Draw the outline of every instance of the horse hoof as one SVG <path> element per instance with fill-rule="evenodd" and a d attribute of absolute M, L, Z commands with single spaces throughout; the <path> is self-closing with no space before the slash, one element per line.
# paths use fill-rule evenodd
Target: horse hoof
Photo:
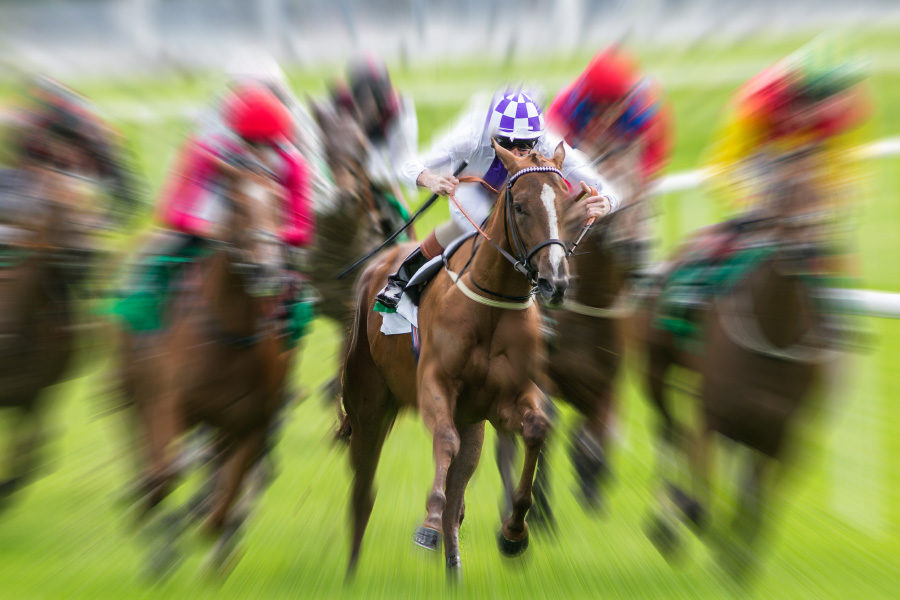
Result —
<path fill-rule="evenodd" d="M 681 512 L 683 516 L 692 527 L 698 532 L 702 531 L 706 523 L 706 512 L 702 504 L 677 486 L 669 484 L 669 496 L 673 502 Z"/>
<path fill-rule="evenodd" d="M 656 548 L 659 553 L 668 560 L 672 560 L 680 546 L 680 539 L 677 532 L 673 526 L 661 517 L 657 516 L 652 518 L 646 527 L 646 535 Z"/>
<path fill-rule="evenodd" d="M 439 549 L 441 541 L 441 534 L 436 530 L 422 526 L 418 526 L 414 535 L 414 543 L 418 546 L 428 550 L 435 551 Z"/>
<path fill-rule="evenodd" d="M 448 571 L 459 572 L 461 568 L 461 558 L 459 554 L 454 555 L 446 558 L 446 564 Z"/>
<path fill-rule="evenodd" d="M 508 540 L 503 534 L 502 529 L 498 536 L 498 544 L 500 552 L 505 556 L 510 557 L 514 557 L 523 553 L 528 548 L 528 537 L 527 532 L 522 540 L 516 541 Z"/>

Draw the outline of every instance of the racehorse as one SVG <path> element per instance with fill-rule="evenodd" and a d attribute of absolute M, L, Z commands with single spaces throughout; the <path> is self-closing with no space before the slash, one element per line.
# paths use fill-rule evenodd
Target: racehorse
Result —
<path fill-rule="evenodd" d="M 353 303 L 354 281 L 352 277 L 338 279 L 337 275 L 352 260 L 375 247 L 382 240 L 372 186 L 365 169 L 366 149 L 367 142 L 363 131 L 352 116 L 327 104 L 312 103 L 311 107 L 313 115 L 320 129 L 326 157 L 336 191 L 332 198 L 317 199 L 316 210 L 317 229 L 315 242 L 309 252 L 304 271 L 322 298 L 316 310 L 337 324 L 341 332 L 341 349 L 346 346 L 346 337 L 353 323 Z M 339 376 L 332 383 L 335 399 L 339 392 Z"/>
<path fill-rule="evenodd" d="M 44 166 L 28 166 L 2 175 L 12 185 L 2 202 L 2 264 L 0 274 L 0 406 L 17 409 L 18 417 L 13 427 L 13 443 L 9 453 L 10 471 L 0 482 L 0 507 L 6 506 L 12 493 L 34 476 L 38 468 L 38 452 L 42 435 L 41 418 L 45 403 L 41 392 L 61 380 L 73 358 L 78 324 L 75 305 L 75 288 L 82 283 L 89 268 L 94 249 L 92 233 L 98 224 L 89 190 L 89 180 L 75 170 L 61 170 Z M 59 143 L 55 152 L 75 155 L 66 145 Z M 63 163 L 74 169 L 74 163 Z"/>
<path fill-rule="evenodd" d="M 583 419 L 572 439 L 570 453 L 578 481 L 582 501 L 587 507 L 598 508 L 602 505 L 599 484 L 608 473 L 607 448 L 615 403 L 614 391 L 624 352 L 623 321 L 632 315 L 634 304 L 630 299 L 629 275 L 640 267 L 639 244 L 643 243 L 642 213 L 645 209 L 645 190 L 638 181 L 638 173 L 629 157 L 620 153 L 603 161 L 604 175 L 624 200 L 624 205 L 594 224 L 570 258 L 568 263 L 573 276 L 561 308 L 545 312 L 548 360 L 546 392 L 565 401 L 582 415 Z M 553 524 L 553 514 L 549 496 L 549 464 L 546 445 L 538 464 L 535 480 L 533 520 L 549 525 Z M 507 502 L 511 501 L 513 490 L 512 467 L 516 453 L 515 437 L 498 433 L 497 460 Z M 573 238 L 578 235 L 583 226 L 582 211 L 574 204 L 565 220 L 567 237 Z"/>
<path fill-rule="evenodd" d="M 652 405 L 659 416 L 660 474 L 663 482 L 659 493 L 661 508 L 651 521 L 649 535 L 663 553 L 669 554 L 678 546 L 677 517 L 701 530 L 708 528 L 710 500 L 710 467 L 713 462 L 713 434 L 718 434 L 748 449 L 746 467 L 733 524 L 733 541 L 720 538 L 726 567 L 739 577 L 748 573 L 753 564 L 752 550 L 760 532 L 766 503 L 770 496 L 777 463 L 789 451 L 799 416 L 820 384 L 823 372 L 835 354 L 824 306 L 817 300 L 821 278 L 816 276 L 816 266 L 825 256 L 821 242 L 821 208 L 804 184 L 801 166 L 782 182 L 779 192 L 764 210 L 742 222 L 720 225 L 693 240 L 682 252 L 660 288 L 652 293 L 641 315 L 642 341 L 646 350 L 646 381 Z M 667 280 L 693 250 L 723 236 L 736 236 L 736 243 L 759 256 L 733 286 L 695 310 L 700 329 L 700 348 L 682 344 L 672 332 L 656 325 Z M 667 395 L 667 374 L 676 365 L 698 373 L 700 383 L 695 397 L 698 423 L 692 428 L 676 420 Z M 672 468 L 682 456 L 687 459 L 693 485 L 690 493 L 673 480 Z M 738 228 L 750 233 L 734 234 Z"/>
<path fill-rule="evenodd" d="M 477 238 L 465 240 L 422 294 L 418 309 L 418 360 L 413 360 L 411 336 L 381 334 L 382 316 L 372 310 L 376 294 L 412 247 L 405 245 L 386 251 L 363 272 L 358 284 L 356 318 L 346 353 L 342 378 L 345 431 L 349 433 L 354 480 L 351 495 L 352 539 L 349 572 L 353 573 L 374 501 L 372 483 L 384 440 L 400 408 L 417 407 L 433 437 L 435 476 L 426 505 L 426 517 L 414 536 L 417 544 L 437 551 L 443 531 L 447 568 L 456 571 L 461 567 L 458 533 L 464 514 L 464 491 L 480 457 L 486 419 L 498 430 L 520 433 L 525 443 L 526 457 L 509 518 L 504 521 L 499 537 L 500 550 L 507 555 L 521 554 L 529 544 L 525 516 L 531 505 L 535 463 L 550 424 L 541 407 L 541 392 L 535 382 L 543 369 L 538 310 L 533 304 L 534 285 L 548 300 L 560 301 L 567 284 L 566 246 L 559 238 L 561 218 L 571 198 L 559 169 L 565 156 L 562 144 L 549 160 L 535 153 L 520 158 L 494 144 L 496 152 L 511 176 L 483 230 L 489 241 Z"/>
<path fill-rule="evenodd" d="M 222 199 L 225 216 L 221 225 L 208 242 L 212 250 L 187 270 L 183 287 L 170 302 L 167 329 L 153 334 L 123 334 L 123 390 L 133 408 L 143 436 L 146 464 L 141 483 L 144 518 L 167 496 L 181 470 L 179 446 L 180 436 L 201 423 L 214 431 L 216 455 L 215 488 L 207 508 L 205 527 L 219 537 L 211 559 L 220 568 L 231 555 L 236 536 L 246 515 L 235 509 L 235 502 L 245 489 L 247 474 L 263 453 L 268 434 L 286 397 L 285 379 L 292 354 L 281 336 L 278 311 L 286 280 L 283 274 L 284 248 L 278 236 L 280 190 L 266 169 L 249 158 L 235 164 L 221 160 L 218 166 L 224 180 Z M 166 539 L 153 568 L 164 567 L 172 560 L 177 518 L 161 518 Z"/>

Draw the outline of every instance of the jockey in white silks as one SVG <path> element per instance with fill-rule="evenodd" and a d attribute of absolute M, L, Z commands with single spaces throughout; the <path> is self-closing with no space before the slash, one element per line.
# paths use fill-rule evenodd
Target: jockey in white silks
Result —
<path fill-rule="evenodd" d="M 541 110 L 528 94 L 520 91 L 504 91 L 494 95 L 489 102 L 475 100 L 450 132 L 440 139 L 429 152 L 405 163 L 399 174 L 401 180 L 429 189 L 435 194 L 453 195 L 476 224 L 486 220 L 495 202 L 495 197 L 479 186 L 458 187 L 459 180 L 450 173 L 466 160 L 468 164 L 461 174 L 479 177 L 493 187 L 499 188 L 507 181 L 508 173 L 494 151 L 491 140 L 496 139 L 501 146 L 520 156 L 526 156 L 532 149 L 545 156 L 552 156 L 558 143 L 564 143 L 565 159 L 561 171 L 571 185 L 581 185 L 587 193 L 585 218 L 599 218 L 618 207 L 618 198 L 593 168 L 584 154 L 570 147 L 559 137 L 546 131 Z M 474 231 L 474 227 L 458 208 L 451 205 L 451 221 L 437 227 L 388 279 L 387 285 L 378 293 L 375 309 L 380 312 L 394 312 L 407 282 L 424 263 L 443 252 L 444 248 L 457 237 Z"/>
<path fill-rule="evenodd" d="M 408 185 L 398 177 L 401 167 L 417 153 L 418 123 L 413 101 L 408 95 L 402 94 L 393 86 L 386 66 L 379 60 L 370 57 L 353 63 L 348 67 L 346 88 L 336 90 L 336 101 L 355 113 L 367 137 L 366 172 L 373 185 L 375 200 L 382 218 L 383 235 L 387 235 L 409 217 L 409 209 L 405 199 L 406 194 L 415 193 L 415 184 Z"/>

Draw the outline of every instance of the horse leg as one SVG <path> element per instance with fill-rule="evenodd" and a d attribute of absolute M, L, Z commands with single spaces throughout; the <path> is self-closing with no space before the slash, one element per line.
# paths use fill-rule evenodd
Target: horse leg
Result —
<path fill-rule="evenodd" d="M 534 503 L 531 509 L 531 523 L 537 527 L 549 530 L 555 529 L 555 520 L 550 499 L 549 452 L 549 443 L 544 443 L 538 456 L 533 487 L 533 499 Z M 551 400 L 545 395 L 543 405 L 544 412 L 549 420 L 551 429 L 555 426 L 558 420 L 558 414 L 555 406 Z"/>
<path fill-rule="evenodd" d="M 432 487 L 426 503 L 426 517 L 415 533 L 414 542 L 421 547 L 431 550 L 437 550 L 440 544 L 440 534 L 446 502 L 446 484 L 448 471 L 451 463 L 460 450 L 460 438 L 452 418 L 456 399 L 456 391 L 432 374 L 426 373 L 422 378 L 419 405 L 424 420 L 433 437 L 433 455 L 435 463 L 435 475 Z M 454 512 L 454 518 L 459 516 Z"/>
<path fill-rule="evenodd" d="M 25 403 L 18 413 L 18 417 L 13 425 L 10 467 L 10 474 L 8 478 L 0 482 L 0 511 L 7 506 L 13 493 L 19 489 L 35 476 L 39 462 L 39 451 L 42 441 L 43 433 L 39 410 L 33 403 Z"/>
<path fill-rule="evenodd" d="M 351 404 L 347 404 L 347 386 L 345 385 L 345 404 L 348 408 L 352 431 L 350 438 L 350 455 L 354 476 L 351 500 L 351 506 L 353 522 L 353 534 L 350 559 L 348 566 L 348 575 L 352 575 L 355 571 L 359 556 L 362 541 L 374 503 L 373 481 L 384 442 L 396 415 L 397 410 L 384 403 L 380 412 L 371 418 L 356 418 L 356 413 Z"/>
<path fill-rule="evenodd" d="M 141 404 L 141 419 L 144 425 L 146 450 L 149 460 L 149 466 L 146 470 L 141 487 L 143 491 L 140 517 L 146 519 L 168 494 L 177 476 L 176 461 L 178 454 L 174 443 L 179 433 L 179 422 L 173 393 L 165 393 L 159 403 L 153 404 L 147 402 Z M 148 567 L 152 576 L 163 577 L 175 567 L 179 556 L 176 547 L 177 538 L 181 528 L 181 519 L 178 513 L 159 517 L 158 522 L 150 524 L 149 529 L 151 548 L 150 559 Z"/>
<path fill-rule="evenodd" d="M 501 500 L 501 518 L 512 509 L 512 499 L 514 491 L 514 485 L 512 469 L 518 452 L 514 435 L 508 432 L 497 430 L 496 453 L 496 461 L 503 488 L 503 496 Z"/>
<path fill-rule="evenodd" d="M 528 531 L 525 519 L 527 513 L 532 504 L 532 491 L 537 461 L 550 427 L 550 421 L 541 407 L 542 392 L 535 386 L 530 392 L 526 392 L 517 402 L 518 414 L 517 423 L 522 423 L 519 431 L 522 436 L 525 448 L 525 456 L 520 480 L 513 495 L 512 512 L 509 518 L 504 521 L 498 539 L 500 550 L 505 556 L 515 556 L 524 552 L 528 545 Z"/>
<path fill-rule="evenodd" d="M 232 444 L 231 451 L 218 471 L 217 479 L 218 487 L 215 497 L 216 503 L 203 527 L 219 535 L 212 556 L 212 564 L 221 571 L 233 553 L 237 534 L 240 530 L 246 514 L 239 514 L 233 508 L 242 488 L 246 475 L 261 453 L 265 442 L 266 428 L 260 428 Z"/>
<path fill-rule="evenodd" d="M 691 470 L 693 497 L 685 496 L 676 486 L 671 488 L 675 494 L 672 499 L 678 507 L 684 519 L 699 532 L 703 530 L 707 524 L 708 512 L 711 507 L 711 471 L 713 463 L 714 451 L 712 432 L 709 428 L 701 426 L 690 441 L 688 449 Z"/>
<path fill-rule="evenodd" d="M 463 428 L 460 432 L 460 450 L 451 463 L 447 474 L 446 493 L 446 505 L 443 514 L 443 530 L 445 541 L 445 552 L 447 569 L 458 570 L 461 565 L 458 534 L 462 522 L 464 507 L 464 498 L 466 487 L 478 463 L 483 445 L 484 431 L 485 426 L 483 421 Z"/>
<path fill-rule="evenodd" d="M 597 398 L 585 420 L 574 435 L 571 450 L 571 460 L 576 472 L 582 501 L 586 508 L 598 511 L 602 509 L 602 500 L 600 492 L 600 485 L 609 472 L 605 449 L 608 433 L 610 406 L 610 389 L 605 387 L 597 391 Z"/>
<path fill-rule="evenodd" d="M 163 394 L 160 403 L 153 405 L 145 404 L 141 407 L 146 436 L 145 440 L 149 461 L 149 468 L 145 474 L 143 484 L 144 493 L 143 504 L 143 516 L 147 515 L 166 497 L 177 474 L 177 459 L 179 455 L 175 443 L 180 432 L 174 394 Z"/>
<path fill-rule="evenodd" d="M 743 579 L 752 574 L 757 564 L 755 545 L 761 531 L 765 506 L 765 492 L 772 461 L 766 456 L 750 451 L 745 462 L 738 502 L 732 526 L 734 542 L 723 544 L 723 554 L 721 562 L 729 573 L 737 579 Z"/>
<path fill-rule="evenodd" d="M 658 347 L 651 347 L 648 352 L 647 381 L 649 395 L 661 421 L 656 442 L 656 451 L 657 457 L 656 468 L 660 483 L 657 496 L 659 506 L 656 513 L 651 516 L 647 525 L 647 535 L 660 553 L 667 558 L 672 558 L 680 544 L 677 512 L 671 501 L 668 480 L 671 474 L 677 472 L 680 453 L 676 438 L 678 434 L 676 423 L 668 407 L 665 387 L 667 371 L 671 363 L 665 351 Z"/>

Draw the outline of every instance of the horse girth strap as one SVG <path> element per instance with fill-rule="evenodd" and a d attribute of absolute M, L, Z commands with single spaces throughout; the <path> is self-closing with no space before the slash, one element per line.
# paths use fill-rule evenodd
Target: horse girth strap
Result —
<path fill-rule="evenodd" d="M 462 275 L 455 272 L 445 265 L 445 269 L 451 279 L 459 290 L 467 297 L 477 303 L 489 307 L 510 310 L 524 310 L 530 307 L 534 302 L 533 296 L 529 296 L 527 300 L 515 302 L 511 301 L 494 300 L 481 295 L 468 287 L 462 279 Z"/>

